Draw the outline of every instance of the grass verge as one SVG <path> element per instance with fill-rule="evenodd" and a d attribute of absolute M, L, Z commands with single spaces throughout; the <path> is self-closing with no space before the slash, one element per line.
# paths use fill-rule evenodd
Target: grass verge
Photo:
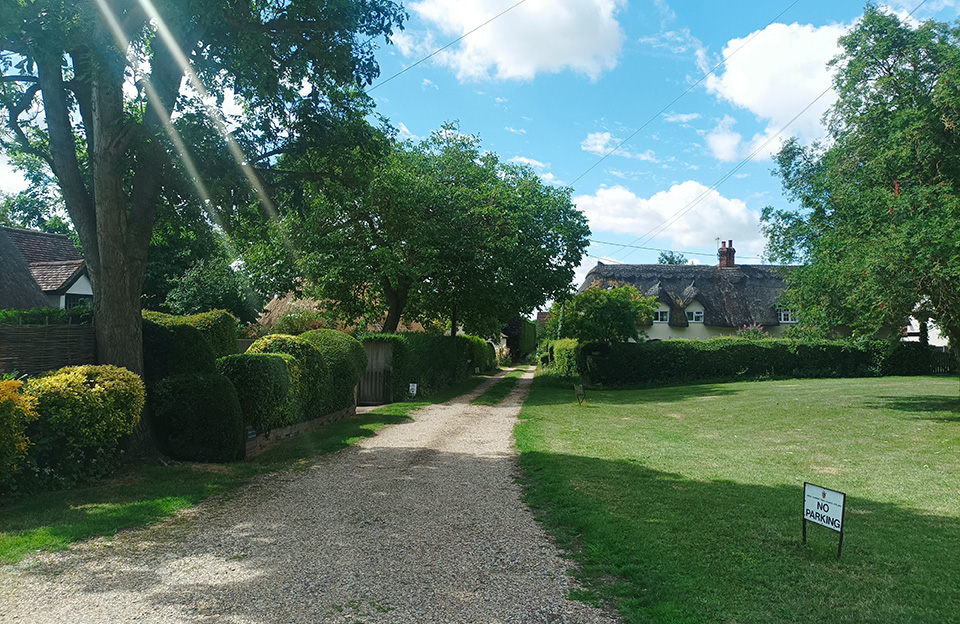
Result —
<path fill-rule="evenodd" d="M 482 394 L 471 402 L 474 405 L 496 405 L 503 401 L 506 397 L 515 387 L 528 366 L 524 365 L 518 367 L 514 370 L 507 373 L 496 383 L 489 388 Z"/>
<path fill-rule="evenodd" d="M 295 437 L 274 446 L 250 461 L 227 464 L 198 464 L 186 463 L 129 465 L 113 477 L 93 487 L 35 495 L 25 498 L 4 501 L 0 509 L 0 563 L 13 564 L 32 552 L 62 550 L 77 542 L 96 537 L 113 535 L 122 530 L 148 526 L 172 517 L 177 511 L 191 507 L 208 498 L 235 490 L 257 475 L 299 469 L 307 466 L 314 457 L 339 450 L 373 435 L 384 426 L 404 422 L 413 411 L 424 406 L 447 401 L 476 388 L 486 378 L 472 377 L 458 384 L 434 393 L 426 400 L 386 405 L 372 412 L 330 424 L 318 431 Z"/>
<path fill-rule="evenodd" d="M 960 622 L 960 496 L 960 412 L 955 379 L 913 378 L 806 380 L 698 385 L 644 390 L 592 391 L 583 407 L 576 404 L 570 389 L 536 378 L 515 432 L 524 470 L 526 499 L 577 561 L 587 589 L 575 598 L 615 604 L 627 622 L 673 623 L 762 622 L 919 623 Z M 808 543 L 801 542 L 802 485 L 805 480 L 847 493 L 843 554 L 837 558 L 837 532 L 808 524 Z"/>

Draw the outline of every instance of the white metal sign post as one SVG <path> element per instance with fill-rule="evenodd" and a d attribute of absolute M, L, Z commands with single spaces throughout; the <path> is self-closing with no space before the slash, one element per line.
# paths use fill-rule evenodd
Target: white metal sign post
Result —
<path fill-rule="evenodd" d="M 809 521 L 839 532 L 838 558 L 841 554 L 843 539 L 843 527 L 845 503 L 845 494 L 840 492 L 804 482 L 803 538 L 803 542 L 806 543 L 806 535 L 807 521 Z"/>

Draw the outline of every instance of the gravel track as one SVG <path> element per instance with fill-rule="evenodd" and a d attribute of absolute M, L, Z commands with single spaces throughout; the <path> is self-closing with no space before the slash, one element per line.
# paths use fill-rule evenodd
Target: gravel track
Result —
<path fill-rule="evenodd" d="M 593 623 L 613 624 L 619 620 L 592 607 L 564 599 L 575 584 L 565 573 L 569 566 L 521 500 L 511 431 L 533 374 L 530 370 L 500 406 L 471 406 L 468 402 L 495 381 L 453 402 L 422 408 L 408 422 L 388 428 L 348 449 L 323 457 L 306 472 L 260 478 L 234 496 L 212 500 L 157 527 L 85 543 L 66 552 L 40 555 L 0 570 L 0 622 L 34 623 L 197 622 L 262 623 Z"/>

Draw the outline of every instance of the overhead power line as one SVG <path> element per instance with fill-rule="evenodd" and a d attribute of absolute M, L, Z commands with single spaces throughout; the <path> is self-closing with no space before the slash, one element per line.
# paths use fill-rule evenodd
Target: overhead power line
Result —
<path fill-rule="evenodd" d="M 691 255 L 696 256 L 715 257 L 716 253 L 697 252 L 687 251 L 681 251 L 669 249 L 665 249 L 634 245 L 595 240 L 596 239 L 588 239 L 591 243 L 633 249 L 641 249 L 651 251 L 670 253 L 678 253 L 686 256 Z M 737 256 L 744 259 L 762 260 L 762 257 L 741 256 Z"/>
<path fill-rule="evenodd" d="M 371 86 L 366 92 L 369 93 L 391 81 L 436 55 L 461 41 L 468 36 L 487 25 L 526 2 L 528 0 L 519 0 L 519 1 L 469 31 L 426 56 L 420 59 L 411 65 L 396 73 L 375 85 Z"/>

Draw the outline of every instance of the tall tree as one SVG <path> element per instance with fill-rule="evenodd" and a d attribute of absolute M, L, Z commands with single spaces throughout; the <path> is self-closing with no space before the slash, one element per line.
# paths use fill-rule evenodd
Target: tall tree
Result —
<path fill-rule="evenodd" d="M 0 104 L 7 119 L 2 147 L 42 159 L 54 174 L 84 250 L 93 289 L 99 360 L 142 371 L 140 297 L 157 204 L 172 161 L 164 125 L 194 98 L 200 82 L 218 104 L 231 92 L 244 103 L 266 152 L 280 153 L 295 121 L 330 106 L 332 94 L 345 86 L 369 83 L 379 72 L 373 56 L 376 38 L 390 35 L 405 16 L 399 5 L 391 0 L 253 0 L 242 3 L 214 0 L 25 0 L 0 3 Z M 196 79 L 191 87 L 184 86 L 185 75 Z M 247 155 L 253 163 L 265 155 Z"/>
<path fill-rule="evenodd" d="M 833 62 L 838 100 L 828 114 L 829 143 L 804 147 L 795 140 L 787 142 L 777 157 L 778 171 L 788 196 L 800 205 L 800 210 L 766 209 L 763 216 L 770 258 L 803 265 L 786 274 L 788 305 L 799 310 L 801 323 L 824 332 L 844 325 L 857 334 L 870 335 L 885 327 L 898 327 L 919 306 L 942 328 L 954 346 L 960 345 L 960 168 L 960 38 L 960 27 L 930 21 L 914 27 L 869 4 L 861 21 L 839 41 L 843 51 Z"/>
<path fill-rule="evenodd" d="M 684 265 L 688 262 L 682 252 L 664 251 L 659 253 L 658 264 L 669 265 Z"/>

